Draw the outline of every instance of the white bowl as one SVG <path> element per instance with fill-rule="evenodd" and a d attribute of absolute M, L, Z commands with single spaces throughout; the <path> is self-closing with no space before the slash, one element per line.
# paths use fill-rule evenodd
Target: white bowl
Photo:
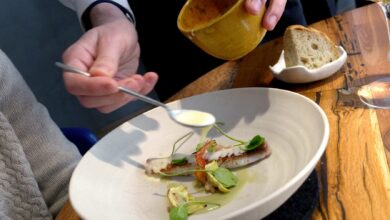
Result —
<path fill-rule="evenodd" d="M 173 108 L 179 107 L 210 112 L 215 115 L 218 121 L 224 122 L 223 128 L 230 136 L 246 140 L 259 133 L 267 140 L 272 150 L 271 156 L 262 162 L 250 166 L 242 170 L 248 178 L 239 179 L 240 188 L 237 185 L 237 193 L 231 195 L 232 200 L 218 209 L 205 213 L 190 216 L 190 220 L 203 219 L 261 219 L 279 207 L 297 190 L 313 170 L 326 148 L 329 135 L 329 125 L 325 113 L 315 102 L 301 95 L 284 90 L 265 88 L 244 88 L 225 90 L 195 96 L 168 104 Z M 69 192 L 71 204 L 82 219 L 148 219 L 169 219 L 165 194 L 170 181 L 161 181 L 146 176 L 143 166 L 147 158 L 166 156 L 170 154 L 174 142 L 192 129 L 178 125 L 171 120 L 163 108 L 156 108 L 126 122 L 101 139 L 82 159 L 72 175 Z M 199 140 L 199 132 L 195 129 L 196 133 L 180 148 L 180 153 L 192 153 Z M 190 192 L 195 192 L 192 178 L 174 178 L 173 182 L 180 181 L 188 187 Z M 213 136 L 219 143 L 227 145 L 230 141 L 214 132 Z"/>
<path fill-rule="evenodd" d="M 275 65 L 271 66 L 270 67 L 274 77 L 282 81 L 289 83 L 306 83 L 316 81 L 327 78 L 335 73 L 342 67 L 346 60 L 347 54 L 343 47 L 339 46 L 338 47 L 340 54 L 339 58 L 318 68 L 314 69 L 309 69 L 302 65 L 287 67 L 286 66 L 284 58 L 284 49 L 282 52 L 278 61 Z"/>

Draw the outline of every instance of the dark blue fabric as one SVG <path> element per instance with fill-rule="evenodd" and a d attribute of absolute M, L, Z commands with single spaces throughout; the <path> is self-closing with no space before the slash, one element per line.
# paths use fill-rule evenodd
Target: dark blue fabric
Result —
<path fill-rule="evenodd" d="M 61 130 L 66 138 L 70 141 L 76 145 L 82 155 L 83 155 L 99 140 L 96 136 L 90 129 L 86 128 L 61 128 Z"/>

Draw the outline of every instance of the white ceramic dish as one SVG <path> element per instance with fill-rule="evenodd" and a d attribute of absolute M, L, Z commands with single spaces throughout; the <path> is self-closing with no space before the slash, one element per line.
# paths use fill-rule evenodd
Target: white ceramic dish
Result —
<path fill-rule="evenodd" d="M 289 83 L 306 83 L 316 81 L 327 78 L 335 73 L 342 67 L 346 60 L 347 54 L 343 47 L 339 46 L 338 47 L 340 54 L 339 58 L 330 63 L 326 64 L 319 68 L 315 69 L 309 69 L 304 66 L 300 65 L 298 66 L 286 67 L 284 56 L 284 49 L 282 52 L 277 63 L 270 67 L 274 77 L 282 81 Z"/>
<path fill-rule="evenodd" d="M 190 216 L 191 219 L 260 219 L 273 211 L 288 199 L 304 181 L 312 171 L 325 150 L 329 135 L 329 127 L 327 117 L 318 105 L 309 99 L 296 93 L 283 90 L 264 88 L 244 88 L 240 89 L 224 90 L 200 95 L 173 102 L 169 106 L 195 109 L 210 112 L 216 116 L 217 120 L 225 123 L 223 129 L 232 136 L 248 139 L 257 134 L 264 136 L 272 149 L 272 154 L 268 159 L 244 169 L 251 176 L 250 181 L 242 180 L 244 184 L 230 202 L 220 208 L 210 212 Z M 72 175 L 69 192 L 71 204 L 81 217 L 87 219 L 169 219 L 165 195 L 169 181 L 161 181 L 145 176 L 143 165 L 147 158 L 169 155 L 173 144 L 177 139 L 192 130 L 174 123 L 162 108 L 155 108 L 123 124 L 101 139 L 82 159 Z M 183 153 L 192 153 L 200 135 L 196 133 L 179 151 Z M 189 187 L 189 192 L 194 192 L 192 180 L 177 178 Z M 229 141 L 219 135 L 213 137 L 222 144 Z"/>

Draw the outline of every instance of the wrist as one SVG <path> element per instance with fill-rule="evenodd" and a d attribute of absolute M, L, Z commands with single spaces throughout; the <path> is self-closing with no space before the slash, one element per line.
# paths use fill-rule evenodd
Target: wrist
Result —
<path fill-rule="evenodd" d="M 92 27 L 95 27 L 101 25 L 105 23 L 111 22 L 118 19 L 128 19 L 126 16 L 119 8 L 112 4 L 108 3 L 102 3 L 93 7 L 90 12 L 90 19 Z"/>
<path fill-rule="evenodd" d="M 128 5 L 123 3 L 119 4 L 120 1 L 104 0 L 97 0 L 90 5 L 89 5 L 83 13 L 81 19 L 84 29 L 88 30 L 94 27 L 110 22 L 120 19 L 125 19 L 133 23 L 135 23 L 134 15 Z"/>

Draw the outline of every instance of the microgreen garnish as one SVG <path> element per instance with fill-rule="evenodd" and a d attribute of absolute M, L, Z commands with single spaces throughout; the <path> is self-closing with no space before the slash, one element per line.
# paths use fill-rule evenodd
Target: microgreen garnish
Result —
<path fill-rule="evenodd" d="M 255 149 L 261 146 L 264 142 L 264 138 L 259 135 L 254 136 L 250 141 L 245 141 L 237 139 L 231 136 L 226 133 L 216 124 L 214 124 L 214 126 L 221 134 L 230 139 L 234 141 L 239 142 L 233 146 L 240 146 L 240 148 L 244 151 L 250 151 Z"/>
<path fill-rule="evenodd" d="M 264 142 L 264 138 L 259 135 L 256 135 L 256 136 L 252 138 L 248 144 L 241 148 L 242 150 L 247 151 L 253 150 L 257 148 L 263 144 Z"/>
<path fill-rule="evenodd" d="M 172 159 L 171 158 L 171 163 L 175 165 L 179 165 L 187 163 L 188 161 L 186 157 L 174 158 L 173 157 L 174 153 L 195 133 L 191 131 L 192 132 L 189 132 L 180 138 L 173 144 L 172 151 L 170 156 Z M 183 140 L 183 142 L 179 145 L 181 146 L 176 147 L 177 143 L 178 145 L 178 143 Z"/>
<path fill-rule="evenodd" d="M 196 147 L 196 152 L 200 150 L 199 149 L 205 144 L 205 141 L 209 132 L 213 126 L 211 124 L 210 126 L 202 127 L 201 130 L 200 134 L 201 134 L 199 142 Z"/>
<path fill-rule="evenodd" d="M 171 156 L 187 141 L 194 133 L 195 132 L 190 131 L 192 132 L 189 132 L 183 136 L 178 139 L 174 144 L 172 149 Z M 177 144 L 182 140 L 185 139 L 180 145 L 180 146 L 176 148 L 176 144 Z"/>
<path fill-rule="evenodd" d="M 169 213 L 170 219 L 171 220 L 186 220 L 188 217 L 188 215 L 192 214 L 200 210 L 205 209 L 208 211 L 211 211 L 216 209 L 220 207 L 221 205 L 217 203 L 198 201 L 189 201 L 189 202 L 181 204 L 179 206 L 171 208 Z"/>
<path fill-rule="evenodd" d="M 210 184 L 218 188 L 220 192 L 226 193 L 230 191 L 229 188 L 233 187 L 237 184 L 238 180 L 236 176 L 229 170 L 225 168 L 219 167 L 217 162 L 215 161 L 211 161 L 213 162 L 209 163 L 204 167 L 208 170 L 210 170 L 211 171 L 207 173 L 208 181 Z"/>
<path fill-rule="evenodd" d="M 181 204 L 177 207 L 175 207 L 171 208 L 170 213 L 169 211 L 170 220 L 186 220 L 188 217 L 188 211 L 186 205 L 187 204 Z"/>
<path fill-rule="evenodd" d="M 218 125 L 214 124 L 214 126 L 221 134 L 230 139 L 234 141 L 238 142 L 242 144 L 245 144 L 245 141 L 240 140 L 233 137 L 224 132 Z"/>
<path fill-rule="evenodd" d="M 221 167 L 217 167 L 219 168 L 214 171 L 212 171 L 212 174 L 224 187 L 229 188 L 233 187 L 237 184 L 238 180 L 236 176 L 229 170 L 225 168 Z"/>
<path fill-rule="evenodd" d="M 187 163 L 188 161 L 186 157 L 181 158 L 173 159 L 172 158 L 171 163 L 174 165 L 181 165 Z"/>

